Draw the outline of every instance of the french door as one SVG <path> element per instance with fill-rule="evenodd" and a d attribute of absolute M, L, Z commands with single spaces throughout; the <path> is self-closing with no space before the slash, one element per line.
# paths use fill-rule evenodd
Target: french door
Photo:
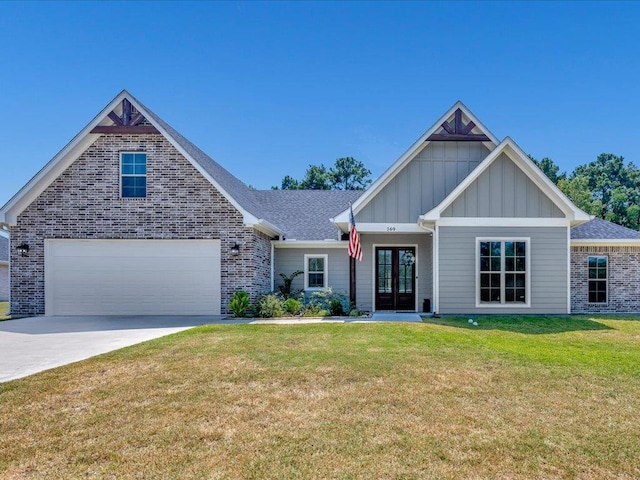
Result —
<path fill-rule="evenodd" d="M 376 310 L 406 310 L 415 311 L 415 247 L 384 247 L 376 247 L 375 252 L 376 263 L 375 304 Z"/>

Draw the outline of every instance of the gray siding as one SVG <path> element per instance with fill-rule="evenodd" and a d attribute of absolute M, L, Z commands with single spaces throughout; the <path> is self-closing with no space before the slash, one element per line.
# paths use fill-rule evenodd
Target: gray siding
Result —
<path fill-rule="evenodd" d="M 275 259 L 274 268 L 274 288 L 278 292 L 278 286 L 283 284 L 282 278 L 279 274 L 283 273 L 288 276 L 297 270 L 304 271 L 304 254 L 319 255 L 328 254 L 328 284 L 336 293 L 349 294 L 349 260 L 347 249 L 337 248 L 311 248 L 307 249 L 303 248 L 276 248 L 274 254 Z M 298 275 L 292 283 L 292 290 L 302 290 L 304 287 L 304 275 Z"/>
<path fill-rule="evenodd" d="M 439 232 L 439 250 L 440 314 L 552 314 L 567 313 L 567 301 L 569 293 L 567 289 L 567 227 L 440 227 Z M 531 308 L 476 308 L 476 237 L 502 238 L 507 237 L 530 237 L 530 284 Z"/>
<path fill-rule="evenodd" d="M 479 142 L 431 142 L 394 177 L 356 216 L 356 222 L 373 222 L 412 223 L 417 221 L 418 216 L 427 212 L 443 200 L 488 154 L 489 150 Z"/>
<path fill-rule="evenodd" d="M 448 207 L 442 213 L 442 217 L 509 217 L 532 218 L 561 218 L 565 215 L 504 152 Z"/>
<path fill-rule="evenodd" d="M 363 262 L 356 262 L 356 276 L 357 288 L 356 301 L 358 309 L 366 311 L 373 311 L 374 307 L 373 290 L 375 284 L 374 261 L 374 245 L 418 246 L 416 254 L 417 258 L 416 265 L 418 310 L 422 309 L 422 301 L 426 298 L 433 299 L 432 278 L 432 238 L 428 232 L 423 234 L 361 234 L 361 241 L 363 252 Z"/>

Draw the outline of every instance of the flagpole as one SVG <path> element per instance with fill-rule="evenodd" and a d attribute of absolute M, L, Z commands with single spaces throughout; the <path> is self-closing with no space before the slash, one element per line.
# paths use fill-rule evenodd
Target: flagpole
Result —
<path fill-rule="evenodd" d="M 355 257 L 349 257 L 350 261 L 350 307 L 355 310 L 356 307 L 356 261 Z"/>
<path fill-rule="evenodd" d="M 352 238 L 352 234 L 351 230 L 355 228 L 355 221 L 353 213 L 351 201 L 349 204 L 350 217 L 349 226 L 349 268 L 350 276 L 349 291 L 350 309 L 356 309 L 356 257 L 355 253 L 351 256 Z"/>

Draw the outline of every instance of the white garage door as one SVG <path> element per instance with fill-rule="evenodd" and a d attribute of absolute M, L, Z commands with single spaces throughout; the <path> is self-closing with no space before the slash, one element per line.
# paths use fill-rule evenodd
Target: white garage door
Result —
<path fill-rule="evenodd" d="M 59 240 L 45 240 L 45 310 L 47 315 L 203 315 L 220 314 L 221 295 L 220 290 L 220 240 Z"/>

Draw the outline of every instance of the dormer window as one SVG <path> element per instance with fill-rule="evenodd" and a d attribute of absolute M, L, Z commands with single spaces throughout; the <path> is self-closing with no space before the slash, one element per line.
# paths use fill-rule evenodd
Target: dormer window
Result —
<path fill-rule="evenodd" d="M 126 152 L 121 154 L 121 198 L 146 198 L 147 176 L 147 154 L 138 152 Z"/>

